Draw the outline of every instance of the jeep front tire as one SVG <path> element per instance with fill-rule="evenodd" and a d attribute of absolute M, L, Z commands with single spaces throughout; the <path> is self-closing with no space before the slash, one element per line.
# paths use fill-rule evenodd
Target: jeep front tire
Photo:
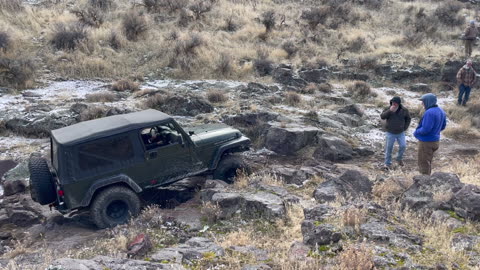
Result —
<path fill-rule="evenodd" d="M 93 222 L 100 228 L 114 227 L 114 226 L 127 223 L 131 217 L 137 216 L 140 212 L 141 202 L 136 193 L 126 187 L 114 186 L 101 191 L 95 198 L 90 208 L 90 212 Z"/>
<path fill-rule="evenodd" d="M 220 161 L 217 166 L 213 174 L 214 179 L 222 180 L 228 183 L 233 183 L 239 171 L 243 171 L 247 173 L 249 172 L 248 166 L 241 156 L 237 155 L 225 155 Z"/>

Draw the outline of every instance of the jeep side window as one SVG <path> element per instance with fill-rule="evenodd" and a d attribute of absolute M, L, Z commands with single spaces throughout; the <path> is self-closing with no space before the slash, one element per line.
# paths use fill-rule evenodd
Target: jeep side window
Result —
<path fill-rule="evenodd" d="M 164 124 L 144 129 L 141 132 L 142 140 L 147 150 L 153 149 L 165 146 L 182 142 L 182 136 L 171 123 L 166 123 L 168 124 Z"/>
<path fill-rule="evenodd" d="M 115 137 L 96 141 L 84 144 L 79 147 L 79 168 L 82 170 L 92 170 L 97 168 L 106 167 L 113 165 L 115 161 L 126 161 L 134 158 L 134 152 L 132 143 L 128 136 L 123 136 L 121 137 Z"/>

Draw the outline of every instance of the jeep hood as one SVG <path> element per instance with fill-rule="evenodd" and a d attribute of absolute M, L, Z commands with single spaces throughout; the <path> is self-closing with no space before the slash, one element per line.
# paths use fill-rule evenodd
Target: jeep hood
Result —
<path fill-rule="evenodd" d="M 229 126 L 224 124 L 208 124 L 194 127 L 184 128 L 188 132 L 194 132 L 194 134 L 190 136 L 193 142 L 198 146 L 202 146 L 210 144 L 221 144 L 228 141 L 236 139 L 241 137 L 242 135 L 240 131 Z"/>

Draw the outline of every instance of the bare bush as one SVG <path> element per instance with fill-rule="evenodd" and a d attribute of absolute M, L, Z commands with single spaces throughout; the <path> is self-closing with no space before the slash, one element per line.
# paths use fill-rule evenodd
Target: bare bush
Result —
<path fill-rule="evenodd" d="M 465 22 L 464 21 L 463 17 L 459 14 L 458 15 L 459 11 L 463 8 L 462 4 L 457 1 L 453 0 L 449 0 L 444 2 L 439 6 L 437 8 L 434 12 L 435 17 L 437 17 L 442 24 L 449 26 L 457 26 L 461 25 Z"/>
<path fill-rule="evenodd" d="M 349 269 L 364 270 L 368 270 L 375 269 L 374 260 L 374 254 L 371 249 L 364 245 L 358 246 L 351 246 L 346 248 L 338 257 L 338 263 L 336 269 Z"/>
<path fill-rule="evenodd" d="M 152 108 L 156 109 L 157 108 L 161 108 L 166 102 L 167 98 L 168 97 L 162 94 L 155 94 L 155 95 L 148 98 L 145 102 L 145 106 L 148 108 Z"/>
<path fill-rule="evenodd" d="M 20 59 L 4 58 L 0 58 L 0 85 L 7 85 L 18 88 L 25 88 L 31 85 L 35 75 L 35 65 L 31 59 L 26 59 L 18 58 Z"/>
<path fill-rule="evenodd" d="M 333 89 L 331 88 L 333 88 L 331 84 L 327 83 L 323 83 L 318 86 L 318 90 L 323 93 L 331 93 Z"/>
<path fill-rule="evenodd" d="M 114 7 L 114 0 L 89 0 L 90 5 L 95 8 L 101 9 L 101 10 L 105 11 Z"/>
<path fill-rule="evenodd" d="M 112 31 L 108 39 L 108 42 L 111 48 L 115 49 L 113 50 L 118 50 L 122 48 L 123 47 L 123 43 L 121 39 L 117 33 Z"/>
<path fill-rule="evenodd" d="M 318 85 L 314 83 L 309 83 L 302 89 L 302 93 L 307 94 L 314 94 L 318 89 Z"/>
<path fill-rule="evenodd" d="M 68 25 L 61 23 L 55 25 L 52 37 L 50 41 L 54 48 L 58 50 L 75 50 L 79 46 L 81 42 L 85 42 L 88 38 L 87 32 L 83 25 L 77 24 L 70 24 Z"/>
<path fill-rule="evenodd" d="M 203 15 L 211 10 L 213 6 L 213 4 L 211 0 L 195 0 L 195 2 L 190 5 L 189 8 L 193 13 L 196 20 L 197 20 L 201 19 Z"/>
<path fill-rule="evenodd" d="M 101 118 L 105 116 L 106 115 L 106 111 L 104 108 L 97 106 L 91 106 L 81 112 L 79 116 L 81 122 L 82 121 L 86 121 Z"/>
<path fill-rule="evenodd" d="M 356 64 L 357 67 L 361 69 L 367 70 L 371 70 L 376 68 L 378 63 L 378 57 L 373 55 L 366 55 L 368 56 L 363 56 L 358 58 Z"/>
<path fill-rule="evenodd" d="M 86 95 L 86 100 L 89 102 L 112 102 L 116 100 L 117 100 L 117 96 L 114 94 L 110 92 L 97 92 L 99 93 L 95 93 Z"/>
<path fill-rule="evenodd" d="M 273 62 L 269 60 L 265 59 L 258 59 L 254 61 L 254 69 L 258 76 L 267 76 L 272 74 L 273 70 Z"/>
<path fill-rule="evenodd" d="M 298 93 L 290 91 L 291 92 L 287 92 L 285 99 L 286 103 L 291 106 L 295 106 L 302 102 L 302 98 Z"/>
<path fill-rule="evenodd" d="M 139 89 L 139 84 L 130 80 L 126 79 L 122 79 L 114 83 L 111 87 L 112 90 L 120 92 L 127 91 L 138 91 Z"/>
<path fill-rule="evenodd" d="M 326 21 L 330 12 L 330 7 L 326 6 L 321 6 L 317 8 L 312 8 L 309 10 L 304 10 L 301 15 L 301 19 L 305 20 L 308 24 L 311 29 L 312 30 L 316 29 L 316 27 L 320 24 L 324 24 Z"/>
<path fill-rule="evenodd" d="M 203 45 L 203 40 L 200 36 L 195 34 L 192 34 L 187 37 L 183 39 L 178 39 L 173 50 L 173 55 L 170 61 L 170 66 L 175 67 L 180 67 L 182 70 L 187 71 L 191 70 L 192 66 L 192 62 L 196 59 L 197 53 L 198 48 Z"/>
<path fill-rule="evenodd" d="M 265 26 L 266 30 L 266 32 L 270 32 L 275 26 L 276 22 L 276 15 L 274 11 L 272 10 L 268 11 L 267 11 L 261 14 L 261 18 L 260 19 L 261 23 Z"/>
<path fill-rule="evenodd" d="M 344 210 L 342 217 L 342 222 L 344 226 L 348 226 L 353 228 L 357 230 L 359 230 L 361 225 L 365 223 L 367 220 L 367 209 L 363 208 L 350 207 Z"/>
<path fill-rule="evenodd" d="M 203 203 L 202 207 L 200 211 L 203 217 L 204 221 L 208 224 L 215 224 L 220 218 L 222 211 L 219 205 L 211 202 L 206 202 L 208 203 Z"/>
<path fill-rule="evenodd" d="M 8 50 L 11 46 L 11 39 L 9 34 L 5 32 L 0 31 L 0 51 L 7 52 Z"/>
<path fill-rule="evenodd" d="M 104 20 L 104 14 L 101 9 L 93 7 L 89 7 L 85 9 L 83 9 L 77 8 L 72 10 L 71 12 L 76 15 L 81 23 L 88 26 L 95 27 L 99 27 L 103 24 Z"/>
<path fill-rule="evenodd" d="M 231 74 L 232 72 L 232 62 L 231 58 L 228 54 L 224 53 L 221 54 L 216 66 L 216 71 L 220 74 L 224 76 L 227 76 Z"/>
<path fill-rule="evenodd" d="M 363 37 L 357 37 L 355 38 L 347 41 L 346 44 L 346 50 L 352 52 L 359 52 L 366 49 L 368 47 L 368 43 L 366 39 Z"/>
<path fill-rule="evenodd" d="M 122 21 L 122 26 L 125 37 L 130 41 L 136 41 L 146 33 L 148 29 L 148 24 L 146 19 L 144 15 L 138 13 L 133 11 L 132 11 L 125 14 Z"/>
<path fill-rule="evenodd" d="M 370 87 L 366 82 L 360 81 L 356 81 L 351 84 L 347 86 L 347 90 L 350 95 L 355 99 L 360 101 L 368 99 L 369 97 L 373 97 L 377 96 L 375 92 L 372 91 Z"/>
<path fill-rule="evenodd" d="M 225 92 L 218 90 L 209 90 L 207 93 L 207 100 L 213 103 L 223 103 L 227 101 L 228 100 L 228 96 L 225 93 Z"/>
<path fill-rule="evenodd" d="M 187 7 L 189 1 L 187 0 L 143 0 L 143 3 L 145 7 L 146 7 L 148 12 L 160 12 L 164 10 L 165 10 L 171 13 L 182 9 Z"/>
<path fill-rule="evenodd" d="M 15 12 L 19 12 L 24 10 L 23 1 L 21 0 L 0 0 L 0 12 L 2 11 Z"/>
<path fill-rule="evenodd" d="M 287 41 L 282 44 L 282 49 L 286 51 L 289 58 L 295 55 L 299 49 L 298 48 L 292 41 Z"/>
<path fill-rule="evenodd" d="M 225 19 L 225 24 L 222 29 L 223 30 L 229 32 L 233 32 L 237 31 L 240 27 L 235 21 L 233 17 L 231 16 Z"/>

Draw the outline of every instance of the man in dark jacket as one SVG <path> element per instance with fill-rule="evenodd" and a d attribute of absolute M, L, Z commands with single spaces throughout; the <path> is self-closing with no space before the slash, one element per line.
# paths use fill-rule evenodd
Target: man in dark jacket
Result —
<path fill-rule="evenodd" d="M 390 107 L 386 108 L 380 115 L 381 119 L 386 120 L 386 135 L 385 158 L 385 165 L 387 169 L 391 167 L 392 163 L 392 159 L 391 159 L 393 148 L 395 141 L 398 141 L 399 148 L 398 153 L 396 160 L 400 166 L 404 166 L 403 159 L 403 155 L 405 151 L 406 147 L 406 143 L 405 132 L 408 128 L 411 122 L 411 118 L 409 112 L 405 107 L 401 105 L 401 101 L 400 97 L 393 97 L 390 101 Z"/>
<path fill-rule="evenodd" d="M 446 114 L 437 104 L 437 98 L 433 93 L 429 93 L 422 96 L 420 100 L 422 101 L 425 109 L 425 113 L 420 121 L 418 126 L 413 135 L 419 140 L 418 151 L 418 160 L 419 172 L 423 174 L 430 175 L 431 173 L 432 163 L 434 152 L 438 150 L 440 138 L 440 132 L 444 130 L 446 126 Z"/>

